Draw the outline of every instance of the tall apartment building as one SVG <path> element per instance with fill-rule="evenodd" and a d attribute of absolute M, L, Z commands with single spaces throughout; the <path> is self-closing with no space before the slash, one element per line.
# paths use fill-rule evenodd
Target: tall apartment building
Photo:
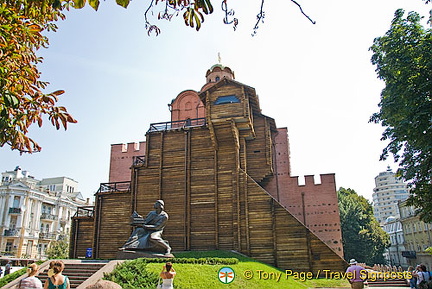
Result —
<path fill-rule="evenodd" d="M 398 204 L 399 201 L 403 201 L 407 199 L 409 195 L 408 191 L 407 186 L 401 179 L 397 178 L 395 173 L 388 166 L 387 171 L 379 173 L 379 175 L 375 177 L 375 184 L 374 193 L 372 194 L 373 202 L 374 215 L 381 225 L 383 225 L 387 218 L 391 216 L 395 217 L 396 219 L 400 217 L 399 213 Z"/>
<path fill-rule="evenodd" d="M 72 179 L 67 177 L 46 178 L 41 180 L 37 180 L 27 172 L 18 167 L 15 170 L 3 172 L 0 187 L 0 250 L 1 254 L 9 254 L 17 257 L 40 258 L 44 258 L 46 249 L 53 240 L 69 239 L 71 224 L 71 218 L 75 213 L 78 206 L 82 206 L 86 203 L 83 199 L 81 193 L 77 191 L 78 183 Z"/>

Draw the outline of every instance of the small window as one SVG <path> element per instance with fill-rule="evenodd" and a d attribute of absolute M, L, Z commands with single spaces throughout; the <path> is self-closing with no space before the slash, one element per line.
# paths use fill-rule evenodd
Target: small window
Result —
<path fill-rule="evenodd" d="M 222 96 L 218 97 L 214 103 L 215 105 L 231 103 L 240 103 L 240 99 L 238 98 L 234 95 L 230 95 L 226 96 Z"/>
<path fill-rule="evenodd" d="M 192 106 L 191 102 L 186 102 L 185 105 L 185 109 L 186 111 L 191 110 L 192 110 Z"/>

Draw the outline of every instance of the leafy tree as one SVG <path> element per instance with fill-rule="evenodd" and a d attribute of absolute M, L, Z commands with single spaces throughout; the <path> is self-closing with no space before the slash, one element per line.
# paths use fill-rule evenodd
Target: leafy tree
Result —
<path fill-rule="evenodd" d="M 344 251 L 344 258 L 347 260 L 354 258 L 359 261 L 369 264 L 384 264 L 385 262 L 383 254 L 385 249 L 390 245 L 389 236 L 380 226 L 373 214 L 373 209 L 370 203 L 363 197 L 358 195 L 354 190 L 350 189 L 340 188 L 338 191 L 338 201 L 341 221 L 342 239 Z"/>
<path fill-rule="evenodd" d="M 384 149 L 380 159 L 385 160 L 391 153 L 399 164 L 398 175 L 408 182 L 411 189 L 408 204 L 416 207 L 421 219 L 426 222 L 432 222 L 432 187 L 431 183 L 432 173 L 432 30 L 424 28 L 420 23 L 421 18 L 417 12 L 410 12 L 405 19 L 404 10 L 400 9 L 396 11 L 390 28 L 384 36 L 376 38 L 371 49 L 373 53 L 371 61 L 376 67 L 377 77 L 385 82 L 385 88 L 381 91 L 380 111 L 371 115 L 370 122 L 381 123 L 385 128 L 381 139 L 390 142 Z"/>
<path fill-rule="evenodd" d="M 5 0 L 0 6 L 0 147 L 8 144 L 12 149 L 16 149 L 22 152 L 29 152 L 38 151 L 42 148 L 34 140 L 27 136 L 29 126 L 36 122 L 41 127 L 43 120 L 42 115 L 47 115 L 52 124 L 58 129 L 62 126 L 66 129 L 68 124 L 77 122 L 67 111 L 64 107 L 55 105 L 59 96 L 64 92 L 60 90 L 47 94 L 43 92 L 48 83 L 39 80 L 40 73 L 35 66 L 43 60 L 35 54 L 40 47 L 47 47 L 49 41 L 41 34 L 45 30 L 56 30 L 54 21 L 65 18 L 60 8 L 54 8 L 43 1 L 27 1 Z"/>
<path fill-rule="evenodd" d="M 66 240 L 62 239 L 64 240 L 51 241 L 49 246 L 45 252 L 49 259 L 67 259 L 69 256 L 69 244 Z"/>

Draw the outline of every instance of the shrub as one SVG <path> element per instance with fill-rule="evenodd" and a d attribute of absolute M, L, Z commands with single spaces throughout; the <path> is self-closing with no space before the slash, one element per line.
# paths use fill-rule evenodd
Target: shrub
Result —
<path fill-rule="evenodd" d="M 130 289 L 153 288 L 156 286 L 158 278 L 157 274 L 146 271 L 147 262 L 142 259 L 137 259 L 132 261 L 126 261 L 116 267 L 114 271 L 110 273 L 105 275 L 104 279 L 107 280 L 112 281 L 120 285 L 125 289 Z"/>
<path fill-rule="evenodd" d="M 0 279 L 0 286 L 1 288 L 7 284 L 11 282 L 17 278 L 18 278 L 22 275 L 26 273 L 26 268 L 22 268 L 22 269 L 15 271 L 1 278 Z"/>

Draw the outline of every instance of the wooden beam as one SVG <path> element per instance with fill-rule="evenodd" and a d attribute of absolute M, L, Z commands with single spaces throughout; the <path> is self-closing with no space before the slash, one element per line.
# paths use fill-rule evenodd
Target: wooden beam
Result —
<path fill-rule="evenodd" d="M 185 246 L 186 251 L 191 249 L 191 226 L 190 228 L 191 220 L 191 130 L 187 130 L 185 133 L 185 215 L 186 213 L 185 220 L 185 239 L 186 237 Z"/>
<path fill-rule="evenodd" d="M 162 194 L 163 176 L 163 159 L 164 153 L 163 155 L 164 143 L 164 132 L 161 132 L 160 135 L 160 151 L 159 170 L 159 199 L 162 199 Z"/>
<path fill-rule="evenodd" d="M 244 189 L 245 209 L 245 219 L 246 225 L 245 223 L 246 233 L 246 245 L 247 243 L 246 251 L 249 256 L 250 254 L 250 237 L 249 210 L 248 188 L 248 179 L 247 173 L 243 171 L 242 175 L 244 180 L 243 179 L 244 185 Z"/>
<path fill-rule="evenodd" d="M 215 148 L 214 155 L 214 189 L 215 209 L 215 217 L 214 215 L 215 221 L 215 248 L 219 250 L 219 222 L 218 213 L 219 209 L 218 194 L 218 152 Z"/>
<path fill-rule="evenodd" d="M 277 243 L 276 224 L 275 204 L 275 202 L 273 198 L 271 198 L 270 201 L 270 207 L 272 219 L 272 224 L 273 242 L 273 252 L 275 267 L 278 267 L 278 253 L 277 255 L 278 250 Z"/>

